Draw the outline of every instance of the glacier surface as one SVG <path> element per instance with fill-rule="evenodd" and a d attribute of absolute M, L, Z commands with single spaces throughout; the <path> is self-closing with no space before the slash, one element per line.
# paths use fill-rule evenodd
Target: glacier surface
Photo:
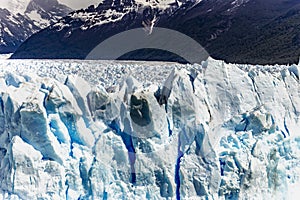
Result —
<path fill-rule="evenodd" d="M 300 101 L 299 66 L 257 66 L 228 64 L 210 58 L 201 65 L 181 65 L 173 63 L 90 61 L 0 61 L 0 199 L 174 199 L 295 199 L 299 198 L 300 176 L 300 136 L 299 129 Z"/>

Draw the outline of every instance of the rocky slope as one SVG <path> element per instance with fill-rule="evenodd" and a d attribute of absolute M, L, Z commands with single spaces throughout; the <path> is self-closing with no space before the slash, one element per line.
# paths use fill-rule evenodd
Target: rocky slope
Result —
<path fill-rule="evenodd" d="M 300 185 L 300 159 L 299 110 L 300 106 L 299 81 L 299 65 L 268 67 L 241 65 L 230 65 L 220 61 L 210 59 L 202 65 L 184 66 L 180 65 L 172 66 L 173 70 L 162 86 L 155 84 L 160 78 L 166 76 L 160 64 L 123 63 L 103 62 L 88 69 L 86 64 L 81 65 L 75 62 L 48 66 L 46 61 L 40 61 L 40 65 L 29 63 L 26 70 L 18 65 L 17 61 L 9 62 L 6 67 L 1 69 L 0 150 L 0 198 L 9 199 L 166 199 L 298 199 L 297 192 Z M 74 75 L 78 73 L 87 76 L 104 73 L 98 81 L 109 79 L 109 83 L 116 82 L 107 89 L 99 85 L 95 86 Z M 144 75 L 154 77 L 152 84 L 148 82 L 140 82 L 131 76 L 135 74 L 140 78 Z M 161 69 L 162 75 L 155 74 Z"/>
<path fill-rule="evenodd" d="M 34 33 L 35 33 L 51 24 L 57 22 L 60 18 L 65 16 L 72 11 L 72 9 L 60 3 L 56 0 L 31 0 L 27 2 L 13 1 L 7 3 L 6 2 L 7 6 L 0 6 L 0 53 L 7 53 L 14 52 L 19 45 Z"/>
<path fill-rule="evenodd" d="M 121 1 L 107 0 L 96 7 L 92 6 L 87 9 L 75 11 L 58 22 L 30 38 L 13 56 L 13 58 L 79 58 L 83 59 L 98 44 L 109 37 L 126 30 L 142 27 L 146 29 L 145 34 L 151 33 L 151 27 L 169 23 L 172 19 L 180 16 L 201 2 L 202 1 L 156 1 L 143 1 L 125 0 Z M 34 51 L 34 49 L 38 48 L 39 44 L 43 44 L 43 46 L 47 46 L 47 50 L 38 51 Z M 27 53 L 21 50 L 24 48 L 29 50 Z M 61 38 L 58 40 L 54 39 L 56 38 Z"/>
<path fill-rule="evenodd" d="M 76 11 L 48 28 L 33 36 L 17 50 L 12 58 L 78 58 L 82 59 L 97 45 L 106 39 L 116 34 L 132 28 L 143 28 L 147 30 L 152 27 L 163 27 L 179 31 L 193 38 L 207 50 L 212 57 L 234 63 L 271 64 L 282 63 L 280 64 L 297 63 L 300 54 L 298 29 L 299 23 L 299 2 L 294 0 L 278 0 L 274 1 L 268 0 L 233 0 L 227 1 L 213 0 L 191 1 L 166 1 L 158 1 L 149 5 L 142 1 L 119 1 L 107 0 L 98 6 L 83 10 Z M 140 51 L 130 52 L 122 57 L 122 59 L 147 60 L 162 60 L 183 61 L 179 57 L 156 50 L 142 50 Z M 48 47 L 42 49 L 38 46 Z M 146 30 L 145 34 L 150 33 Z"/>

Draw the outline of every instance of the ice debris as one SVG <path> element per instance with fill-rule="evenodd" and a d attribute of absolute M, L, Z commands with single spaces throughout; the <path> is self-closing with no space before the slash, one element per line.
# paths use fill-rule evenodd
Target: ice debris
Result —
<path fill-rule="evenodd" d="M 203 68 L 198 65 L 191 68 L 174 68 L 164 85 L 144 85 L 131 76 L 123 76 L 123 83 L 112 91 L 107 91 L 101 86 L 93 86 L 78 76 L 69 74 L 64 80 L 27 74 L 14 74 L 3 71 L 0 78 L 0 199 L 232 199 L 296 199 L 300 184 L 300 140 L 299 127 L 300 91 L 298 65 L 278 69 L 249 66 L 240 66 L 209 59 Z"/>

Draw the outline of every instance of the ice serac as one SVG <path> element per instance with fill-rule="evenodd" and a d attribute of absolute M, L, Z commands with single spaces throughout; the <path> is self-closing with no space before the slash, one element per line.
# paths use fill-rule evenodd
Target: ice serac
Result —
<path fill-rule="evenodd" d="M 299 66 L 257 66 L 228 64 L 210 58 L 202 65 L 175 66 L 163 85 L 140 83 L 135 77 L 124 75 L 120 85 L 108 90 L 99 85 L 92 85 L 77 75 L 70 75 L 63 80 L 60 75 L 59 80 L 47 77 L 41 77 L 27 73 L 1 72 L 0 79 L 0 189 L 0 198 L 5 199 L 260 199 L 297 199 L 297 194 L 300 183 L 300 142 L 299 127 L 300 103 Z"/>

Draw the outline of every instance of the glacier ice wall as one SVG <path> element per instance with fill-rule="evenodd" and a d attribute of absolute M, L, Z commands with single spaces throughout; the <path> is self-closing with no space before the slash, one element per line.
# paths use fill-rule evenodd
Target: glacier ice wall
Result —
<path fill-rule="evenodd" d="M 0 199 L 296 199 L 300 181 L 300 101 L 299 66 L 274 67 L 240 66 L 210 59 L 202 66 L 196 65 L 185 68 L 174 68 L 163 85 L 141 83 L 131 76 L 126 76 L 120 85 L 109 91 L 100 86 L 94 86 L 78 76 L 69 74 L 64 80 L 28 74 L 20 74 L 2 71 L 0 78 L 0 187 Z"/>

